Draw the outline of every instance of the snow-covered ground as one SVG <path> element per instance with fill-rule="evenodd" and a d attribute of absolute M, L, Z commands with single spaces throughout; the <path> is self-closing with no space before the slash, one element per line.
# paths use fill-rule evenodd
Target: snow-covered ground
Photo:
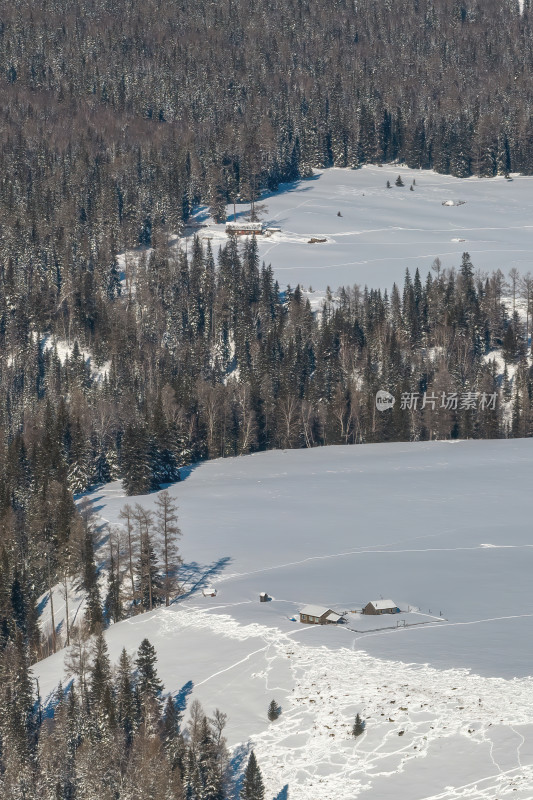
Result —
<path fill-rule="evenodd" d="M 444 267 L 459 266 L 462 252 L 469 251 L 476 268 L 486 271 L 501 269 L 506 275 L 513 266 L 523 273 L 533 270 L 533 177 L 514 176 L 512 182 L 500 177 L 489 179 L 461 179 L 421 170 L 412 170 L 396 165 L 366 166 L 357 170 L 335 168 L 316 172 L 315 177 L 280 187 L 279 191 L 260 200 L 268 208 L 261 218 L 266 225 L 282 229 L 267 238 L 258 237 L 260 257 L 271 264 L 282 287 L 300 284 L 321 294 L 329 285 L 332 290 L 355 283 L 373 288 L 390 288 L 394 281 L 402 286 L 407 266 L 413 275 L 418 266 L 424 279 L 435 257 L 440 257 Z M 211 239 L 215 250 L 226 238 L 225 225 L 214 225 L 203 208 L 196 213 L 197 220 L 208 226 L 199 230 L 202 237 Z M 237 220 L 249 214 L 249 205 L 237 204 Z M 312 237 L 326 238 L 326 242 L 308 244 Z M 402 176 L 404 187 L 395 187 L 397 174 Z M 228 221 L 233 221 L 233 206 L 227 206 Z M 449 200 L 463 204 L 450 206 L 442 205 Z M 409 188 L 414 179 L 414 192 Z M 385 188 L 388 180 L 393 188 Z"/>
<path fill-rule="evenodd" d="M 352 800 L 356 798 L 418 800 L 533 798 L 533 633 L 531 499 L 533 440 L 512 440 L 369 445 L 272 452 L 204 463 L 169 489 L 179 502 L 186 596 L 168 609 L 159 609 L 112 626 L 106 634 L 114 661 L 124 645 L 132 654 L 146 635 L 157 646 L 160 675 L 170 693 L 198 698 L 209 712 L 217 706 L 229 714 L 228 738 L 233 746 L 252 741 L 265 775 L 268 799 L 283 796 L 283 787 L 289 783 L 291 800 Z M 418 610 L 400 616 L 408 626 L 396 628 L 396 617 L 374 621 L 350 614 L 347 626 L 309 626 L 290 620 L 305 603 L 319 603 L 340 611 L 356 610 L 381 595 Z M 153 507 L 155 495 L 127 499 L 116 482 L 88 495 L 101 518 L 115 524 L 126 501 Z M 35 667 L 44 697 L 49 694 L 63 673 L 63 650 Z M 368 721 L 365 734 L 356 741 L 349 734 L 356 710 Z M 277 722 L 268 723 L 265 710 L 274 697 L 284 710 Z M 217 597 L 202 597 L 201 586 L 215 585 Z M 274 598 L 270 603 L 258 603 L 263 590 Z"/>

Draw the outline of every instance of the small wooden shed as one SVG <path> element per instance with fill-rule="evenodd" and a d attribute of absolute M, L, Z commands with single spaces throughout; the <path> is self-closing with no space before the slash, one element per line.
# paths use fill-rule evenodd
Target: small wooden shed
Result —
<path fill-rule="evenodd" d="M 268 594 L 269 593 L 263 592 L 259 595 L 260 602 L 267 602 L 271 599 Z"/>
<path fill-rule="evenodd" d="M 306 624 L 320 624 L 324 625 L 329 624 L 336 624 L 340 622 L 342 618 L 342 615 L 329 608 L 316 605 L 305 605 L 299 613 L 300 622 Z"/>
<path fill-rule="evenodd" d="M 392 600 L 388 599 L 385 600 L 381 599 L 379 600 L 370 601 L 362 610 L 362 614 L 376 615 L 387 614 L 400 613 L 400 609 Z"/>
<path fill-rule="evenodd" d="M 202 592 L 203 596 L 208 597 L 215 597 L 217 594 L 217 589 L 212 586 L 208 586 L 204 588 L 203 587 Z"/>

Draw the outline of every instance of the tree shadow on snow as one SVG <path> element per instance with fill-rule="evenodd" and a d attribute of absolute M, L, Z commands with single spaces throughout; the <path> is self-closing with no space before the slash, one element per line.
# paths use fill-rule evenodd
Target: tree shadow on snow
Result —
<path fill-rule="evenodd" d="M 193 690 L 194 686 L 193 681 L 189 680 L 174 696 L 174 703 L 176 707 L 180 712 L 184 712 L 186 708 L 188 698 L 191 694 Z"/>
<path fill-rule="evenodd" d="M 249 754 L 251 748 L 249 743 L 237 746 L 233 752 L 230 762 L 230 770 L 235 780 L 228 796 L 228 800 L 239 800 L 242 787 L 243 775 L 246 764 Z"/>
<path fill-rule="evenodd" d="M 59 702 L 58 691 L 59 687 L 50 693 L 41 705 L 41 713 L 43 719 L 52 719 L 54 716 L 56 708 Z M 74 683 L 72 678 L 65 686 L 62 686 L 63 694 L 63 698 L 66 699 Z M 37 712 L 37 707 L 33 710 Z"/>
<path fill-rule="evenodd" d="M 47 592 L 44 596 L 39 602 L 36 609 L 37 615 L 39 617 L 40 617 L 48 604 L 49 600 L 49 592 Z"/>
<path fill-rule="evenodd" d="M 276 796 L 273 800 L 288 800 L 288 791 L 289 787 L 287 783 Z"/>
<path fill-rule="evenodd" d="M 261 193 L 260 197 L 255 201 L 258 203 L 264 202 L 270 198 L 295 191 L 309 191 L 312 187 L 305 185 L 320 180 L 322 174 L 313 174 L 312 176 L 301 178 L 292 182 L 280 183 L 276 190 L 267 190 Z"/>
<path fill-rule="evenodd" d="M 203 565 L 193 562 L 182 564 L 179 573 L 180 577 L 180 581 L 188 587 L 186 591 L 174 600 L 173 603 L 188 599 L 197 591 L 207 587 L 216 577 L 222 573 L 231 562 L 231 557 L 222 557 L 214 562 L 210 565 Z"/>
<path fill-rule="evenodd" d="M 180 466 L 179 469 L 180 481 L 186 480 L 192 473 L 196 469 L 206 462 L 200 461 L 191 464 Z M 164 484 L 165 487 L 172 485 L 173 484 Z"/>

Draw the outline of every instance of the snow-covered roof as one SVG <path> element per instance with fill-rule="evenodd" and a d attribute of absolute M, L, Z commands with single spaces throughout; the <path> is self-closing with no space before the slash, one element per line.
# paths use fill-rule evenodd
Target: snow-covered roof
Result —
<path fill-rule="evenodd" d="M 262 222 L 227 222 L 226 225 L 226 230 L 248 230 L 253 231 L 262 230 Z"/>
<path fill-rule="evenodd" d="M 337 613 L 338 612 L 330 611 L 331 612 L 326 615 L 326 619 L 338 621 L 342 618 L 342 615 Z"/>
<path fill-rule="evenodd" d="M 370 602 L 376 610 L 380 610 L 392 608 L 396 608 L 398 605 L 389 599 L 374 600 L 370 601 Z"/>
<path fill-rule="evenodd" d="M 316 605 L 311 604 L 305 606 L 300 610 L 300 614 L 303 614 L 311 616 L 320 617 L 325 614 L 332 611 L 327 607 Z"/>

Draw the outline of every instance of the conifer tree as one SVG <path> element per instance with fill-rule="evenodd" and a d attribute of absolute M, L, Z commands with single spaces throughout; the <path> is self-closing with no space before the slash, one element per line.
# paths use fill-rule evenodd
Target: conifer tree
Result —
<path fill-rule="evenodd" d="M 156 669 L 157 658 L 155 650 L 152 644 L 145 638 L 141 643 L 138 650 L 137 658 L 135 662 L 137 669 L 137 685 L 142 699 L 147 697 L 158 698 L 163 688 L 163 686 L 159 680 Z"/>
<path fill-rule="evenodd" d="M 96 635 L 93 645 L 92 662 L 90 673 L 90 688 L 89 692 L 91 713 L 94 733 L 99 739 L 108 738 L 115 724 L 114 702 L 112 696 L 111 670 L 108 649 L 103 632 L 101 629 Z"/>
<path fill-rule="evenodd" d="M 120 594 L 120 577 L 117 570 L 113 553 L 111 549 L 108 573 L 108 583 L 106 597 L 104 603 L 104 611 L 107 619 L 117 623 L 121 619 L 122 613 Z"/>
<path fill-rule="evenodd" d="M 356 737 L 360 736 L 364 731 L 365 727 L 365 723 L 357 712 L 352 730 L 352 736 Z"/>
<path fill-rule="evenodd" d="M 153 483 L 151 464 L 150 442 L 145 427 L 140 423 L 126 427 L 122 444 L 121 457 L 122 474 L 124 487 L 128 495 L 143 494 L 151 490 Z"/>
<path fill-rule="evenodd" d="M 117 723 L 122 730 L 127 746 L 131 745 L 133 735 L 136 725 L 136 712 L 134 691 L 131 662 L 124 647 L 120 656 L 115 687 Z"/>
<path fill-rule="evenodd" d="M 259 767 L 253 749 L 250 754 L 244 776 L 243 783 L 240 795 L 241 800 L 264 800 L 264 787 L 261 772 Z"/>

